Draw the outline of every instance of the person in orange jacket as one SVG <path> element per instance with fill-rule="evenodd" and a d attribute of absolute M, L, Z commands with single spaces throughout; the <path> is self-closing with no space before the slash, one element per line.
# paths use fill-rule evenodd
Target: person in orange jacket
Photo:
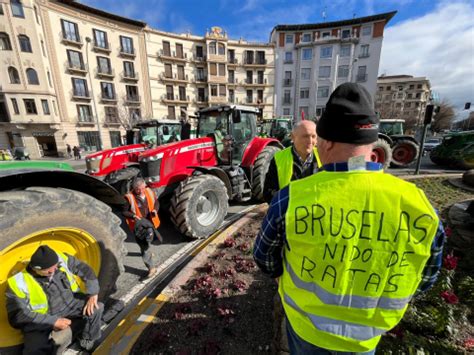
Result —
<path fill-rule="evenodd" d="M 150 246 L 155 236 L 161 241 L 161 237 L 157 229 L 160 223 L 157 211 L 159 208 L 159 203 L 156 195 L 154 191 L 146 186 L 145 182 L 142 178 L 138 178 L 133 181 L 131 191 L 125 195 L 126 202 L 122 214 L 126 218 L 126 222 L 133 234 L 140 249 L 143 261 L 148 269 L 148 273 L 147 277 L 151 277 L 155 275 L 157 271 L 155 256 L 151 251 Z"/>

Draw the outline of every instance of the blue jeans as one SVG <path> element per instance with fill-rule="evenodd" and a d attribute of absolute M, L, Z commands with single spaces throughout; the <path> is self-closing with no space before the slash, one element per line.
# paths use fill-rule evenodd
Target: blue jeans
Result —
<path fill-rule="evenodd" d="M 317 346 L 307 342 L 301 338 L 295 333 L 288 320 L 286 318 L 286 326 L 288 341 L 289 350 L 291 355 L 360 355 L 375 355 L 375 348 L 371 351 L 367 352 L 351 352 L 335 351 L 321 348 Z"/>

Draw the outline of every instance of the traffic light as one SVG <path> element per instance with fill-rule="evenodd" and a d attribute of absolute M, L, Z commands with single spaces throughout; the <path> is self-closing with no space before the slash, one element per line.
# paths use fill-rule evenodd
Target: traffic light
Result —
<path fill-rule="evenodd" d="M 424 124 L 426 125 L 431 123 L 433 116 L 433 114 L 435 106 L 431 104 L 430 104 L 426 106 L 424 120 Z"/>
<path fill-rule="evenodd" d="M 471 106 L 471 102 L 466 102 L 465 105 L 464 110 L 469 110 Z"/>

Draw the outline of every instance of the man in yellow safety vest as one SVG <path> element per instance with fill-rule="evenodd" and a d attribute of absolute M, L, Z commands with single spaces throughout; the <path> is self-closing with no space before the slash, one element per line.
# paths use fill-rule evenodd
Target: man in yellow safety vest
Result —
<path fill-rule="evenodd" d="M 278 279 L 279 291 L 286 317 L 289 348 L 292 354 L 336 354 L 360 353 L 373 354 L 382 334 L 396 326 L 403 316 L 410 300 L 417 291 L 424 291 L 436 281 L 441 264 L 444 231 L 435 212 L 423 192 L 414 185 L 383 172 L 381 164 L 370 162 L 372 144 L 377 140 L 379 121 L 374 111 L 371 96 L 363 86 L 353 83 L 344 83 L 332 93 L 317 127 L 319 154 L 324 167 L 314 175 L 291 183 L 276 194 L 271 203 L 254 247 L 254 258 L 258 266 L 269 275 Z"/>
<path fill-rule="evenodd" d="M 101 321 L 103 310 L 103 304 L 98 301 L 99 283 L 93 270 L 86 264 L 72 256 L 52 249 L 46 245 L 42 245 L 33 254 L 25 270 L 12 276 L 7 280 L 6 303 L 9 322 L 13 327 L 21 330 L 24 336 L 24 343 L 23 354 L 48 355 L 62 352 L 72 340 L 72 332 L 80 332 L 79 342 L 82 348 L 89 351 L 93 348 L 95 341 L 101 337 Z M 76 277 L 80 278 L 85 282 L 87 294 L 82 293 L 77 282 Z"/>
<path fill-rule="evenodd" d="M 313 121 L 304 120 L 297 123 L 293 128 L 291 135 L 293 144 L 289 147 L 276 153 L 274 157 L 271 161 L 265 179 L 263 193 L 264 200 L 269 203 L 276 192 L 286 186 L 292 181 L 300 179 L 314 174 L 321 165 L 316 145 L 317 140 L 316 131 L 316 125 Z"/>

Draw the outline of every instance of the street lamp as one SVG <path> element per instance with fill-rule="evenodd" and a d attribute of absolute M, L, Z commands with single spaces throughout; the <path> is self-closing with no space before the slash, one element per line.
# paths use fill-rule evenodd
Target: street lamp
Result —
<path fill-rule="evenodd" d="M 97 106 L 95 97 L 93 89 L 92 77 L 91 77 L 89 65 L 89 45 L 92 41 L 90 37 L 85 37 L 86 43 L 86 67 L 87 69 L 90 86 L 92 97 L 93 104 L 95 113 L 95 119 L 98 130 L 99 146 L 99 151 L 103 149 L 101 134 L 102 134 L 98 114 Z"/>

